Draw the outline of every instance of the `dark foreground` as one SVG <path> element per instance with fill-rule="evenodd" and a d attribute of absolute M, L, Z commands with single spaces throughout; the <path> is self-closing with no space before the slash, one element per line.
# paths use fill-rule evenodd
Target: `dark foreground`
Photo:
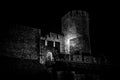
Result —
<path fill-rule="evenodd" d="M 44 65 L 39 64 L 37 61 L 31 60 L 20 59 L 16 58 L 12 58 L 4 56 L 0 56 L 0 75 L 4 80 L 5 78 L 12 79 L 26 79 L 24 78 L 29 79 L 34 79 L 36 78 L 42 80 L 48 80 L 48 79 L 50 80 L 50 75 Z"/>
<path fill-rule="evenodd" d="M 36 61 L 34 60 L 28 60 L 24 59 L 12 58 L 4 56 L 0 56 L 0 77 L 4 79 L 30 79 L 34 80 L 32 79 L 47 80 L 75 80 L 74 76 L 73 75 L 74 72 L 69 71 L 73 68 L 69 68 L 61 64 L 62 65 L 62 69 L 60 66 L 60 64 L 56 65 L 48 69 L 45 65 L 39 64 L 37 60 Z M 119 66 L 109 66 L 106 68 L 100 68 L 100 70 L 96 71 L 97 73 L 95 74 L 100 74 L 100 78 L 92 79 L 89 77 L 81 79 L 77 79 L 80 80 L 98 80 L 113 79 L 117 79 L 119 78 L 118 74 L 119 70 Z M 82 68 L 78 69 L 77 68 L 76 72 L 89 72 L 87 71 L 83 70 L 83 71 L 81 70 Z M 56 74 L 60 74 L 60 72 L 63 73 L 60 75 L 65 77 L 60 77 Z M 93 74 L 94 73 L 90 73 L 91 71 L 89 73 L 89 74 Z M 91 70 L 94 71 L 94 70 L 95 69 Z M 55 70 L 52 69 L 54 68 Z M 57 79 L 60 78 L 62 79 Z"/>

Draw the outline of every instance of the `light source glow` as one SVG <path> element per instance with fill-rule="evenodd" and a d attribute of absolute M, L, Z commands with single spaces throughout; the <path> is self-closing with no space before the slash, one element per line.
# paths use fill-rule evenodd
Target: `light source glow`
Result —
<path fill-rule="evenodd" d="M 78 36 L 75 23 L 69 19 L 68 20 L 68 24 L 66 29 L 64 33 L 65 35 L 65 52 L 68 54 L 70 54 L 70 46 L 73 46 L 73 48 L 76 44 L 76 42 L 74 42 L 70 43 L 70 40 L 78 37 Z"/>
<path fill-rule="evenodd" d="M 75 44 L 76 43 L 70 44 L 70 40 L 77 37 L 75 34 L 68 34 L 65 38 L 65 49 L 66 53 L 68 53 L 69 55 L 70 50 L 70 46 L 74 46 Z"/>

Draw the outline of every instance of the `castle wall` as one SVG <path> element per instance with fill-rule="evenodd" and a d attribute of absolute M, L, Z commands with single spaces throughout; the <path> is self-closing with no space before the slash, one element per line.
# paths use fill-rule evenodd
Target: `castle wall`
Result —
<path fill-rule="evenodd" d="M 18 25 L 15 25 L 11 26 L 11 27 L 7 33 L 7 34 L 8 35 L 4 36 L 2 44 L 2 54 L 5 55 L 13 57 L 16 57 L 28 59 L 36 59 L 38 58 L 37 53 L 37 47 L 36 36 L 38 33 L 37 34 L 38 30 L 38 29 L 33 28 L 26 26 Z"/>
<path fill-rule="evenodd" d="M 78 38 L 79 43 L 78 45 L 83 45 L 82 49 L 78 49 L 83 52 L 87 52 L 89 53 L 91 52 L 90 48 L 90 44 L 89 37 L 90 39 L 89 34 L 89 22 L 88 13 L 84 11 L 70 11 L 72 12 L 68 12 L 65 16 L 63 16 L 61 23 L 62 21 L 62 33 L 63 33 L 65 37 L 65 42 L 64 40 L 65 44 L 66 53 L 70 53 L 70 44 L 71 46 L 70 41 L 71 39 Z M 82 41 L 82 44 L 81 43 Z"/>

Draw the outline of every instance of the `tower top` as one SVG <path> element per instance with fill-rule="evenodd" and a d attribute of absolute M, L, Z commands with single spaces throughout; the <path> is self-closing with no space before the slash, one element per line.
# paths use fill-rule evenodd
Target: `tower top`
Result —
<path fill-rule="evenodd" d="M 72 17 L 70 18 L 75 17 L 84 16 L 88 17 L 89 16 L 87 12 L 86 11 L 78 10 L 71 10 L 73 11 L 69 11 L 64 17 L 64 18 L 67 17 Z"/>

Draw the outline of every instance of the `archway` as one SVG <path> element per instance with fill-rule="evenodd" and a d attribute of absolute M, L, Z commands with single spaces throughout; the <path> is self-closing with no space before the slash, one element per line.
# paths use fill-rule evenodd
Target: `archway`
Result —
<path fill-rule="evenodd" d="M 46 57 L 47 61 L 53 61 L 54 60 L 53 55 L 54 54 L 50 51 L 47 51 Z"/>

